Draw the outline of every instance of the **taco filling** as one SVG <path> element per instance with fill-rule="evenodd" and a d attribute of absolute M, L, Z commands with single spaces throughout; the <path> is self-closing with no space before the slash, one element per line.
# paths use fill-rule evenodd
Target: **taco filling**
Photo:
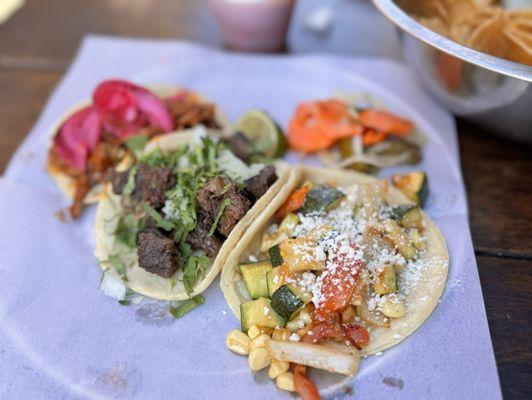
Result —
<path fill-rule="evenodd" d="M 446 274 L 446 252 L 435 229 L 418 206 L 410 203 L 400 194 L 389 202 L 388 183 L 364 177 L 365 183 L 351 183 L 341 186 L 309 180 L 293 188 L 265 226 L 256 229 L 254 237 L 238 263 L 226 265 L 222 274 L 222 287 L 228 303 L 241 320 L 241 331 L 233 330 L 227 338 L 228 348 L 240 354 L 249 354 L 249 365 L 254 371 L 269 367 L 269 375 L 281 389 L 296 391 L 305 399 L 319 398 L 317 388 L 307 376 L 305 367 L 309 367 L 349 376 L 357 373 L 360 356 L 375 353 L 399 342 L 422 322 L 421 316 L 415 316 L 420 296 L 418 285 L 437 299 L 441 293 Z"/>
<path fill-rule="evenodd" d="M 97 240 L 96 255 L 105 271 L 109 271 L 118 276 L 128 288 L 144 295 L 164 300 L 184 300 L 203 291 L 215 277 L 221 268 L 225 253 L 232 249 L 246 227 L 252 220 L 256 203 L 266 200 L 283 182 L 278 176 L 276 167 L 272 165 L 253 164 L 248 166 L 234 155 L 223 142 L 205 136 L 200 138 L 188 133 L 177 133 L 167 137 L 171 139 L 178 139 L 178 145 L 164 148 L 158 147 L 139 157 L 137 162 L 124 171 L 113 171 L 110 175 L 111 184 L 98 209 L 96 226 Z"/>
<path fill-rule="evenodd" d="M 70 115 L 57 129 L 48 156 L 48 169 L 54 177 L 60 175 L 70 181 L 69 190 L 74 200 L 69 212 L 72 218 L 79 217 L 85 200 L 95 186 L 107 180 L 108 173 L 128 154 L 133 156 L 141 150 L 151 137 L 176 130 L 188 128 L 201 124 L 210 128 L 220 128 L 216 118 L 214 105 L 202 102 L 194 93 L 184 90 L 177 90 L 166 97 L 160 97 L 149 90 L 126 81 L 110 80 L 99 84 L 93 94 L 92 102 Z"/>

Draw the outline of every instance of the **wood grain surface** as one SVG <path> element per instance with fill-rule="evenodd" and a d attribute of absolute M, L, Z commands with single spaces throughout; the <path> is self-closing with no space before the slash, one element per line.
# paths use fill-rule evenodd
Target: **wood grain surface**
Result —
<path fill-rule="evenodd" d="M 532 147 L 507 141 L 493 136 L 473 124 L 459 120 L 458 125 L 461 161 L 468 195 L 472 235 L 489 323 L 504 396 L 508 399 L 527 398 L 532 392 L 532 311 Z M 220 45 L 220 38 L 203 0 L 78 0 L 27 0 L 27 4 L 0 28 L 0 171 L 3 171 L 12 154 L 32 126 L 50 94 L 74 55 L 81 39 L 87 33 L 99 33 L 146 37 L 188 39 L 210 45 Z"/>

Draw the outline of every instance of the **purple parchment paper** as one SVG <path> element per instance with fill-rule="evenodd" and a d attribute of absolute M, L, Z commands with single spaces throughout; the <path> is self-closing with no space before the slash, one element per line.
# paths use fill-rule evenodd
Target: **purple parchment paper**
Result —
<path fill-rule="evenodd" d="M 499 399 L 501 395 L 467 220 L 467 208 L 459 165 L 453 119 L 420 90 L 406 66 L 389 61 L 321 56 L 280 57 L 232 55 L 183 43 L 91 37 L 85 40 L 75 61 L 56 90 L 28 138 L 18 150 L 0 184 L 1 221 L 0 228 L 0 398 L 77 398 L 192 399 L 289 398 L 261 373 L 251 374 L 246 358 L 234 355 L 225 348 L 225 335 L 238 324 L 225 304 L 217 279 L 206 292 L 206 304 L 179 320 L 173 320 L 156 301 L 146 299 L 138 306 L 121 306 L 98 290 L 100 269 L 93 257 L 93 208 L 78 222 L 62 225 L 53 213 L 69 203 L 42 169 L 51 128 L 59 115 L 72 104 L 90 96 L 92 88 L 104 78 L 123 77 L 143 83 L 172 83 L 198 90 L 220 104 L 231 120 L 250 108 L 265 108 L 285 127 L 296 103 L 304 99 L 330 96 L 340 92 L 369 92 L 383 99 L 389 108 L 413 119 L 428 137 L 421 168 L 427 171 L 432 186 L 427 211 L 446 237 L 451 260 L 448 281 L 441 302 L 426 324 L 399 345 L 381 355 L 363 360 L 360 372 L 338 397 L 385 399 L 473 399 Z M 384 176 L 405 168 L 386 170 Z"/>

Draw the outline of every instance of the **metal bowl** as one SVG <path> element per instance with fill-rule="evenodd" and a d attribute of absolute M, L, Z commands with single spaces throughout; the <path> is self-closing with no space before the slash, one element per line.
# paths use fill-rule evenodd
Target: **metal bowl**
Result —
<path fill-rule="evenodd" d="M 523 141 L 532 142 L 532 67 L 516 63 L 486 54 L 461 45 L 426 28 L 403 11 L 393 0 L 372 0 L 378 9 L 399 28 L 404 55 L 425 88 L 445 107 L 457 115 L 469 119 L 490 130 L 505 136 Z M 458 69 L 460 79 L 442 79 L 445 74 L 443 60 L 450 66 Z"/>

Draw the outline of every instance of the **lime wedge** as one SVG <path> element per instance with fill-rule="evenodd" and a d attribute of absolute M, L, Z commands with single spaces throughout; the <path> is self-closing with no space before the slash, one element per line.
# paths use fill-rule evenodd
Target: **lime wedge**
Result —
<path fill-rule="evenodd" d="M 235 130 L 245 135 L 250 141 L 256 151 L 267 157 L 276 158 L 282 157 L 286 150 L 287 146 L 285 137 L 281 129 L 265 111 L 261 110 L 252 110 L 247 112 L 238 119 L 235 125 Z"/>

